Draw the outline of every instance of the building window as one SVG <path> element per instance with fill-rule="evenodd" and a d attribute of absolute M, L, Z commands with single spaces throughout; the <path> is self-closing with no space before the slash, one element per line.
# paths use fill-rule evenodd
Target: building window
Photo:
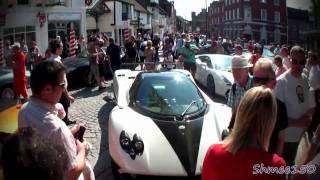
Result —
<path fill-rule="evenodd" d="M 232 17 L 232 13 L 230 9 L 229 11 L 229 19 L 233 18 Z"/>
<path fill-rule="evenodd" d="M 275 12 L 274 16 L 275 20 L 274 18 L 275 22 L 280 23 L 280 12 Z"/>
<path fill-rule="evenodd" d="M 244 20 L 247 21 L 251 21 L 251 8 L 245 8 L 244 11 Z"/>
<path fill-rule="evenodd" d="M 240 19 L 240 12 L 238 7 L 237 10 L 237 19 Z"/>
<path fill-rule="evenodd" d="M 232 14 L 233 15 L 232 18 L 235 19 L 236 18 L 235 15 L 236 17 L 235 10 L 236 9 L 233 9 Z"/>
<path fill-rule="evenodd" d="M 149 13 L 147 16 L 147 24 L 150 24 L 150 21 L 151 17 Z"/>
<path fill-rule="evenodd" d="M 265 20 L 267 20 L 267 10 L 265 9 L 261 9 L 261 20 L 267 21 Z"/>
<path fill-rule="evenodd" d="M 266 3 L 267 0 L 260 0 L 261 3 Z"/>
<path fill-rule="evenodd" d="M 35 26 L 20 26 L 22 27 L 8 28 L 4 28 L 3 31 L 3 39 L 5 40 L 9 40 L 12 45 L 15 42 L 21 42 L 22 40 L 25 41 L 27 46 L 30 46 L 32 40 L 36 40 L 35 37 Z"/>
<path fill-rule="evenodd" d="M 226 10 L 225 15 L 225 19 L 228 20 L 228 12 Z"/>
<path fill-rule="evenodd" d="M 17 0 L 17 4 L 20 5 L 28 5 L 29 4 L 29 0 Z"/>
<path fill-rule="evenodd" d="M 131 9 L 129 4 L 123 3 L 122 4 L 122 20 L 126 20 L 131 19 Z"/>
<path fill-rule="evenodd" d="M 240 0 L 237 0 L 237 2 L 238 4 Z"/>
<path fill-rule="evenodd" d="M 273 0 L 274 4 L 274 5 L 279 6 L 279 0 Z"/>

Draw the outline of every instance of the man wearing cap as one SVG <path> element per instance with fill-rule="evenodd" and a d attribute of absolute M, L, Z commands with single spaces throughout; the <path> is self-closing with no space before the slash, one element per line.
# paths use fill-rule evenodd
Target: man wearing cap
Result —
<path fill-rule="evenodd" d="M 14 43 L 14 45 L 12 47 L 12 57 L 11 55 L 13 74 L 13 84 L 15 96 L 19 101 L 20 95 L 22 95 L 24 99 L 23 98 L 24 101 L 28 99 L 27 88 L 26 68 L 26 58 L 20 47 L 20 43 Z"/>
<path fill-rule="evenodd" d="M 234 79 L 234 83 L 232 86 L 228 95 L 227 105 L 232 108 L 232 118 L 228 128 L 232 130 L 235 118 L 235 115 L 237 108 L 240 103 L 241 98 L 242 98 L 247 90 L 253 87 L 253 80 L 251 76 L 249 76 L 249 68 L 253 65 L 248 63 L 248 60 L 243 57 L 239 56 L 234 56 L 232 60 L 232 72 Z"/>

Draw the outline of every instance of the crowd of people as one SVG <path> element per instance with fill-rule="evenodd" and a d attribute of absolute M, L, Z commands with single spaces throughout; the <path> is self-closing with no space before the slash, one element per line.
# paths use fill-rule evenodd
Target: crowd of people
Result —
<path fill-rule="evenodd" d="M 285 173 L 260 173 L 254 169 L 256 164 L 263 164 L 269 167 L 283 167 L 297 164 L 296 157 L 299 143 L 302 138 L 310 139 L 311 144 L 305 152 L 300 165 L 313 164 L 318 168 L 316 172 L 309 174 L 291 174 L 287 177 L 294 178 L 310 178 L 319 179 L 320 155 L 319 151 L 320 143 L 320 63 L 317 53 L 311 50 L 306 54 L 304 49 L 300 46 L 275 46 L 269 49 L 275 53 L 273 60 L 263 56 L 263 46 L 249 41 L 246 48 L 253 54 L 248 60 L 243 54 L 244 44 L 238 43 L 233 43 L 229 40 L 223 40 L 220 47 L 219 39 L 212 46 L 214 53 L 231 53 L 231 48 L 235 50 L 231 65 L 234 81 L 228 95 L 227 104 L 231 109 L 232 116 L 229 124 L 227 137 L 219 144 L 214 144 L 209 148 L 203 164 L 202 179 L 286 179 Z M 22 97 L 29 102 L 23 105 L 19 114 L 19 131 L 15 134 L 5 143 L 3 152 L 4 174 L 6 178 L 15 177 L 30 177 L 23 174 L 15 174 L 10 171 L 12 158 L 16 158 L 9 149 L 19 145 L 15 153 L 19 157 L 24 155 L 25 151 L 31 151 L 31 156 L 46 156 L 45 153 L 60 154 L 44 167 L 40 164 L 47 162 L 45 158 L 41 159 L 31 159 L 30 162 L 40 163 L 32 169 L 48 173 L 38 174 L 45 179 L 58 179 L 51 173 L 70 179 L 76 179 L 82 176 L 86 179 L 95 179 L 92 169 L 85 159 L 88 149 L 88 143 L 74 139 L 74 134 L 81 128 L 77 124 L 70 129 L 66 126 L 77 122 L 68 120 L 68 108 L 74 99 L 67 90 L 66 70 L 61 60 L 64 45 L 58 37 L 50 41 L 48 51 L 43 58 L 34 40 L 30 49 L 16 42 L 9 50 L 5 48 L 6 64 L 13 68 L 15 93 L 16 99 Z M 124 62 L 128 68 L 136 68 L 135 62 L 145 63 L 144 68 L 148 71 L 155 70 L 155 65 L 159 60 L 159 49 L 162 49 L 164 58 L 172 57 L 170 61 L 180 64 L 193 75 L 196 70 L 195 55 L 199 50 L 199 37 L 184 33 L 174 35 L 166 33 L 161 40 L 158 36 L 146 33 L 131 37 L 124 45 L 125 49 L 125 56 L 121 57 L 121 47 L 115 43 L 113 38 L 102 36 L 93 36 L 88 38 L 87 48 L 91 74 L 101 90 L 106 88 L 105 74 L 108 67 L 113 72 L 123 67 Z M 32 95 L 29 99 L 27 92 L 27 80 L 25 74 L 28 65 L 30 61 Z M 21 162 L 15 159 L 16 166 L 22 169 L 27 167 L 26 162 Z M 46 145 L 41 138 L 55 142 L 61 142 L 60 147 L 54 143 Z M 39 144 L 40 148 L 36 150 L 28 147 L 28 143 Z M 28 174 L 32 170 L 28 169 L 20 171 Z"/>

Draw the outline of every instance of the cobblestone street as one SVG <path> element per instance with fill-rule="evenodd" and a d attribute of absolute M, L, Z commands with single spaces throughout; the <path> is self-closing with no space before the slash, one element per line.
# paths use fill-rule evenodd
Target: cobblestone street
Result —
<path fill-rule="evenodd" d="M 83 88 L 71 91 L 72 95 L 76 98 L 75 102 L 70 106 L 69 111 L 69 118 L 85 125 L 86 129 L 84 136 L 86 140 L 92 144 L 92 148 L 89 153 L 88 159 L 94 170 L 97 179 L 113 179 L 111 173 L 110 162 L 108 148 L 108 136 L 107 132 L 109 111 L 110 112 L 114 106 L 113 102 L 109 101 L 109 98 L 113 96 L 111 85 L 111 81 L 109 81 L 106 89 L 102 91 L 98 91 L 98 87 L 92 88 Z"/>

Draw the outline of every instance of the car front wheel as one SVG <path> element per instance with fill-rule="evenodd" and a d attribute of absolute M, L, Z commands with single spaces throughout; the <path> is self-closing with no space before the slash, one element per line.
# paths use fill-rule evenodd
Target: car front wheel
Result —
<path fill-rule="evenodd" d="M 3 87 L 3 89 L 2 87 L 0 91 L 1 93 L 1 99 L 9 98 L 13 99 L 14 97 L 14 91 L 12 87 L 13 86 L 7 85 Z"/>
<path fill-rule="evenodd" d="M 208 92 L 210 96 L 214 96 L 215 94 L 215 83 L 213 77 L 210 75 L 207 80 L 207 92 Z"/>

